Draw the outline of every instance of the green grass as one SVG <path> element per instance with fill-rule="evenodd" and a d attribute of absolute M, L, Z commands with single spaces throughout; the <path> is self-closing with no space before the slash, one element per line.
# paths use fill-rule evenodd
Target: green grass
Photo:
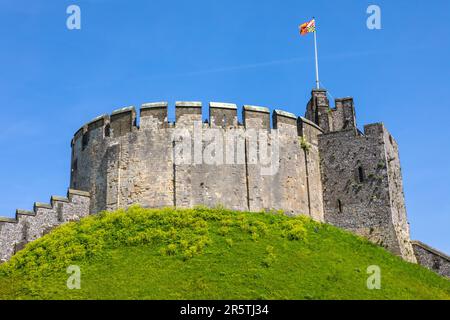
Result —
<path fill-rule="evenodd" d="M 105 212 L 63 225 L 37 241 L 31 243 L 8 262 L 0 266 L 0 299 L 450 299 L 450 282 L 419 266 L 408 263 L 363 239 L 329 225 L 317 223 L 304 217 L 291 218 L 279 213 L 241 213 L 218 208 L 214 209 L 200 208 L 189 210 L 159 209 L 145 209 L 133 207 L 125 211 Z M 69 276 L 65 269 L 70 265 L 78 265 L 81 269 L 81 290 L 69 290 L 65 284 Z M 381 268 L 381 290 L 367 290 L 367 267 L 374 264 Z"/>

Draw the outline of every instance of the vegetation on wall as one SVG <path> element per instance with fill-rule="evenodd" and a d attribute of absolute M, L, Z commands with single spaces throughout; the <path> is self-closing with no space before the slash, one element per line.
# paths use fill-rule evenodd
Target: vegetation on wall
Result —
<path fill-rule="evenodd" d="M 307 140 L 307 138 L 303 135 L 304 136 L 300 136 L 299 139 L 301 148 L 307 152 L 311 149 L 311 145 Z"/>

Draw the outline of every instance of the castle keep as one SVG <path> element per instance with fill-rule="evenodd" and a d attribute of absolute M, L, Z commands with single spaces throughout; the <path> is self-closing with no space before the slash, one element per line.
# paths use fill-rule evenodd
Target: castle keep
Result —
<path fill-rule="evenodd" d="M 149 103 L 142 105 L 139 118 L 134 107 L 119 109 L 108 115 L 103 115 L 82 126 L 73 136 L 70 187 L 68 198 L 52 198 L 51 205 L 37 204 L 33 212 L 18 211 L 15 219 L 3 219 L 0 223 L 0 260 L 6 261 L 26 243 L 44 234 L 55 225 L 103 210 L 112 210 L 138 204 L 144 207 L 192 207 L 196 205 L 216 206 L 221 205 L 231 209 L 257 212 L 261 211 L 280 210 L 291 215 L 306 215 L 318 221 L 329 223 L 363 236 L 411 262 L 418 262 L 450 278 L 450 259 L 445 255 L 419 242 L 411 242 L 404 200 L 401 171 L 397 143 L 381 123 L 366 125 L 362 133 L 356 126 L 355 110 L 352 98 L 336 99 L 335 106 L 331 107 L 325 90 L 317 89 L 312 91 L 304 118 L 281 110 L 270 112 L 267 107 L 243 106 L 242 123 L 238 122 L 238 107 L 233 103 L 209 103 L 209 120 L 202 120 L 202 102 L 176 102 L 175 108 L 176 122 L 168 122 L 168 106 L 167 102 Z"/>

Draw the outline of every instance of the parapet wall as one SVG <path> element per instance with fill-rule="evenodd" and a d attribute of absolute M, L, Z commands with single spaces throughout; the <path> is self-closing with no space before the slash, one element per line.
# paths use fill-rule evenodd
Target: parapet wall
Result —
<path fill-rule="evenodd" d="M 414 250 L 415 255 L 419 264 L 426 267 L 431 270 L 441 275 L 450 279 L 450 257 L 439 251 L 419 241 L 412 241 L 412 245 Z"/>
<path fill-rule="evenodd" d="M 330 103 L 327 97 L 326 89 L 314 89 L 311 94 L 311 98 L 307 105 L 306 118 L 315 123 L 325 132 L 332 132 L 356 128 L 356 119 L 353 98 L 350 97 L 335 99 L 335 108 L 330 107 Z"/>
<path fill-rule="evenodd" d="M 239 123 L 237 115 L 238 108 L 235 104 L 215 102 L 209 103 L 209 120 L 202 121 L 202 103 L 194 101 L 180 101 L 175 104 L 176 123 L 167 122 L 167 102 L 144 103 L 140 110 L 139 127 L 135 110 L 132 106 L 117 110 L 110 115 L 100 116 L 82 127 L 75 135 L 72 142 L 72 162 L 71 187 L 89 192 L 91 196 L 91 212 L 110 210 L 138 203 L 146 207 L 160 207 L 164 206 L 191 207 L 200 204 L 210 206 L 221 205 L 238 210 L 282 210 L 291 214 L 305 214 L 323 222 L 322 198 L 317 137 L 322 131 L 317 125 L 305 119 L 281 110 L 276 110 L 271 114 L 268 108 L 248 105 L 243 107 L 243 124 Z M 302 149 L 301 140 L 303 135 L 310 140 L 308 150 Z"/>
<path fill-rule="evenodd" d="M 89 204 L 90 200 L 87 192 L 69 189 L 67 197 L 52 196 L 49 204 L 35 202 L 33 211 L 17 210 L 16 215 L 14 219 L 6 218 L 0 218 L 0 263 L 6 262 L 18 251 L 24 248 L 26 244 L 43 236 L 57 226 L 65 222 L 78 220 L 83 217 L 89 215 Z"/>

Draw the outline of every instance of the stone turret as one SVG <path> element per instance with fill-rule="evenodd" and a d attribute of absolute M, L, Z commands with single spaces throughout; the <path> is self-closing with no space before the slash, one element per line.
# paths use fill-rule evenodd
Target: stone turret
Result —
<path fill-rule="evenodd" d="M 314 89 L 311 93 L 311 98 L 307 105 L 307 109 L 304 117 L 313 122 L 319 126 L 325 132 L 330 131 L 331 127 L 331 122 L 329 102 L 326 91 L 325 89 Z"/>
<path fill-rule="evenodd" d="M 319 150 L 321 158 L 321 164 L 325 221 L 363 236 L 399 255 L 408 261 L 415 262 L 415 258 L 411 245 L 409 235 L 409 226 L 407 222 L 398 152 L 396 143 L 382 124 L 373 124 L 365 126 L 364 135 L 353 127 L 331 132 L 325 133 L 319 137 Z"/>

